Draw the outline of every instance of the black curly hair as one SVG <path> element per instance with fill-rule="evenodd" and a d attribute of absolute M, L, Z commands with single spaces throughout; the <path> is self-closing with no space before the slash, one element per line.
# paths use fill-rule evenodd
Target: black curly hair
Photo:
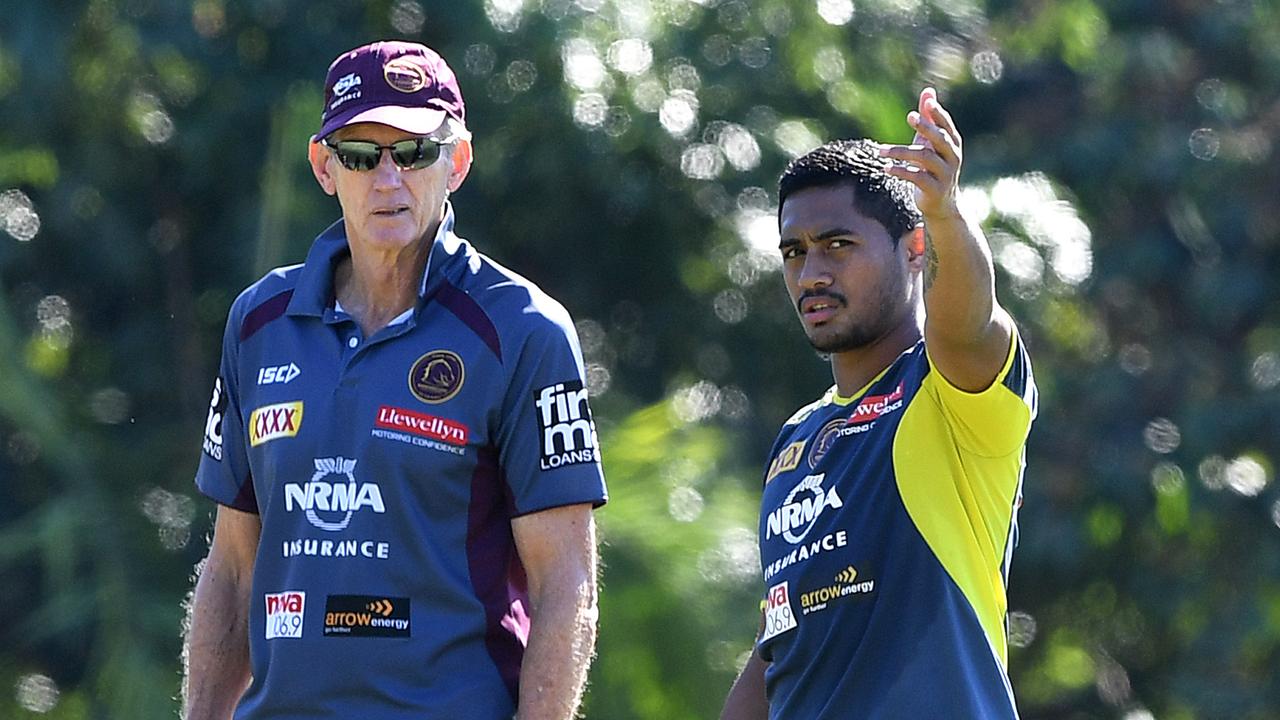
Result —
<path fill-rule="evenodd" d="M 869 139 L 840 139 L 831 141 L 790 162 L 779 179 L 779 212 L 788 197 L 798 191 L 810 188 L 847 184 L 852 188 L 852 206 L 862 214 L 878 221 L 885 227 L 894 243 L 922 222 L 922 217 L 913 200 L 913 185 L 883 171 L 885 159 L 878 155 L 879 144 Z"/>

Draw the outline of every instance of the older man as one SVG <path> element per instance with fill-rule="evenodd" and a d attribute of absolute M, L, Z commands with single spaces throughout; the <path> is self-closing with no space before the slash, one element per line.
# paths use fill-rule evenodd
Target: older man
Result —
<path fill-rule="evenodd" d="M 343 54 L 329 67 L 321 126 L 309 145 L 309 161 L 320 188 L 338 198 L 343 217 L 317 237 L 304 264 L 273 270 L 241 294 L 231 308 L 196 480 L 199 490 L 218 503 L 213 542 L 195 590 L 187 649 L 187 718 L 399 718 L 564 720 L 576 712 L 594 645 L 596 614 L 596 553 L 592 510 L 607 499 L 578 342 L 567 311 L 531 283 L 498 265 L 456 235 L 449 197 L 466 179 L 473 158 L 463 101 L 453 72 L 437 53 L 419 44 L 381 41 Z"/>

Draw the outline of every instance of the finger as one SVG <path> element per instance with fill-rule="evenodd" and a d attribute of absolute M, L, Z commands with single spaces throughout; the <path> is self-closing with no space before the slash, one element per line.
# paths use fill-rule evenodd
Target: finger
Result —
<path fill-rule="evenodd" d="M 886 174 L 907 181 L 919 189 L 925 197 L 935 197 L 941 194 L 942 190 L 941 184 L 937 178 L 922 169 L 904 165 L 890 165 L 885 168 Z"/>
<path fill-rule="evenodd" d="M 881 156 L 926 172 L 940 180 L 949 178 L 952 173 L 951 167 L 930 145 L 911 145 L 907 146 L 884 146 L 880 152 Z"/>
<path fill-rule="evenodd" d="M 935 97 L 927 106 L 927 113 L 922 113 L 926 117 L 931 118 L 934 124 L 940 128 L 949 138 L 953 146 L 958 149 L 962 147 L 962 138 L 953 118 Z"/>
<path fill-rule="evenodd" d="M 908 122 L 915 128 L 917 135 L 923 142 L 917 143 L 931 146 L 946 162 L 955 163 L 960 156 L 959 149 L 953 143 L 953 139 L 940 128 L 925 116 L 921 116 L 915 113 L 909 113 Z"/>
<path fill-rule="evenodd" d="M 926 114 L 927 110 L 927 106 L 930 101 L 937 101 L 937 90 L 931 86 L 925 86 L 919 95 L 917 111 L 921 114 Z"/>

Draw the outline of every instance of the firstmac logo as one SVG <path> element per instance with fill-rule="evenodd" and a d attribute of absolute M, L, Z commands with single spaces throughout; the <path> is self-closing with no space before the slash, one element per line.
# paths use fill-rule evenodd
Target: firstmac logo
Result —
<path fill-rule="evenodd" d="M 548 470 L 575 464 L 598 461 L 598 454 L 596 436 L 587 401 L 587 391 L 581 381 L 575 380 L 544 387 L 535 394 L 534 404 L 541 436 L 541 470 Z"/>

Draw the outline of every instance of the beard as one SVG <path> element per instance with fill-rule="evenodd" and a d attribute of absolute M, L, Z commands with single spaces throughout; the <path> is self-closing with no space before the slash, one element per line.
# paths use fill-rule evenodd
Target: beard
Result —
<path fill-rule="evenodd" d="M 861 321 L 854 319 L 844 327 L 831 329 L 826 332 L 808 334 L 808 339 L 812 347 L 820 353 L 827 355 L 861 349 L 883 337 L 897 325 L 892 319 L 891 307 L 882 297 L 871 318 Z"/>
<path fill-rule="evenodd" d="M 890 287 L 880 285 L 871 300 L 863 305 L 861 316 L 844 318 L 840 326 L 811 329 L 806 328 L 806 335 L 812 347 L 821 354 L 827 355 L 861 349 L 873 344 L 894 330 L 901 321 L 900 308 L 895 307 L 902 302 L 904 279 L 890 272 L 887 276 Z M 849 304 L 845 296 L 837 293 L 827 293 L 838 300 L 843 309 L 848 310 Z"/>

